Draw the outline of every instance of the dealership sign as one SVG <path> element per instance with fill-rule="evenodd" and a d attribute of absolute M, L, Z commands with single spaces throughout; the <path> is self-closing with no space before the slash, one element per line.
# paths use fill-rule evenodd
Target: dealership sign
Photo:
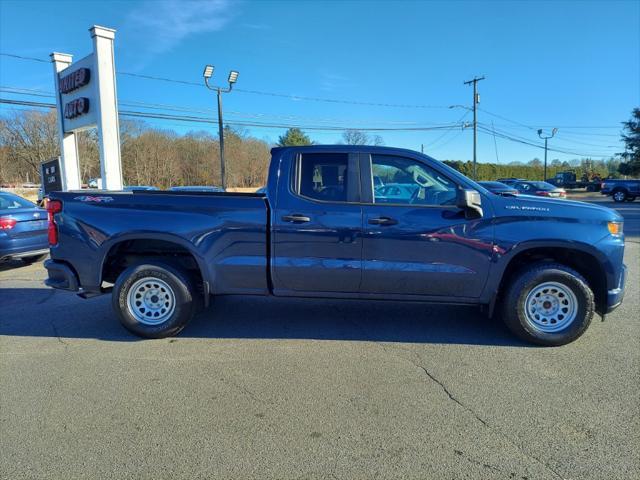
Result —
<path fill-rule="evenodd" d="M 98 126 L 95 108 L 96 90 L 95 86 L 96 82 L 92 77 L 92 70 L 95 64 L 94 53 L 66 67 L 58 73 L 57 89 L 62 108 L 64 133 L 68 133 Z"/>
<path fill-rule="evenodd" d="M 120 146 L 113 46 L 115 30 L 98 26 L 94 26 L 89 30 L 93 41 L 93 52 L 75 63 L 71 54 L 52 53 L 51 57 L 53 64 L 61 150 L 60 168 L 62 175 L 62 189 L 67 190 L 78 190 L 81 186 L 77 143 L 75 133 L 90 128 L 97 128 L 102 184 L 105 189 L 116 190 L 122 189 Z"/>

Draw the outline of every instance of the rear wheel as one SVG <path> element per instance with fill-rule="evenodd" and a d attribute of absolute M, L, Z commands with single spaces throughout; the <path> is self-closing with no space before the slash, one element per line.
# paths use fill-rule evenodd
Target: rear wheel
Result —
<path fill-rule="evenodd" d="M 516 274 L 504 298 L 502 307 L 505 324 L 515 334 L 526 341 L 546 346 L 557 346 L 569 343 L 581 336 L 588 327 L 593 317 L 595 306 L 593 293 L 584 278 L 577 272 L 561 264 L 539 263 L 525 268 Z"/>
<path fill-rule="evenodd" d="M 145 263 L 131 266 L 120 274 L 114 286 L 112 297 L 112 305 L 124 327 L 136 335 L 148 338 L 162 338 L 178 334 L 190 320 L 197 310 L 197 294 L 193 283 L 188 274 L 171 266 L 159 263 Z"/>
<path fill-rule="evenodd" d="M 623 190 L 617 190 L 615 191 L 614 191 L 612 196 L 614 201 L 620 203 L 618 202 L 622 202 L 626 201 L 627 197 L 627 193 Z"/>

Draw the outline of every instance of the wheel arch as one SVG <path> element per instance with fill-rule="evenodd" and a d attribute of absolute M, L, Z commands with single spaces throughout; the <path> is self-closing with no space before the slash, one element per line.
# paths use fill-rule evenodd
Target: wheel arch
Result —
<path fill-rule="evenodd" d="M 564 265 L 577 271 L 586 281 L 593 292 L 596 305 L 596 311 L 602 313 L 606 307 L 607 297 L 607 282 L 605 264 L 605 260 L 599 252 L 588 245 L 574 242 L 568 243 L 561 243 L 554 244 L 537 244 L 524 245 L 512 252 L 509 259 L 505 262 L 494 278 L 493 283 L 496 287 L 491 296 L 489 303 L 489 313 L 492 314 L 496 304 L 505 290 L 511 278 L 528 265 L 547 261 Z"/>
<path fill-rule="evenodd" d="M 196 279 L 201 286 L 206 304 L 209 296 L 211 279 L 205 261 L 192 244 L 181 238 L 170 234 L 155 233 L 147 234 L 131 234 L 118 237 L 109 242 L 102 245 L 102 251 L 100 267 L 97 273 L 97 285 L 102 285 L 103 281 L 114 283 L 118 275 L 134 262 L 146 258 L 156 258 L 175 267 L 181 267 L 198 275 Z"/>

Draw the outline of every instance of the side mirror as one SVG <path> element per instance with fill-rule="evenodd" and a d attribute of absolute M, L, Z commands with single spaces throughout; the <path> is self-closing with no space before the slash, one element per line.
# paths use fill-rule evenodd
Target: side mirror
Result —
<path fill-rule="evenodd" d="M 457 192 L 456 202 L 456 206 L 464 210 L 468 214 L 472 212 L 476 213 L 479 217 L 483 217 L 483 212 L 481 204 L 481 197 L 480 193 L 476 190 L 472 189 L 459 189 Z"/>

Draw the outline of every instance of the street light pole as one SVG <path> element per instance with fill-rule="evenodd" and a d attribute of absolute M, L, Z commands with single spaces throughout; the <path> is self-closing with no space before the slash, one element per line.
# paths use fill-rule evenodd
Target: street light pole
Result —
<path fill-rule="evenodd" d="M 217 90 L 218 122 L 219 134 L 220 160 L 221 180 L 222 187 L 226 192 L 226 178 L 225 167 L 224 144 L 224 130 L 223 125 L 222 102 L 222 92 L 219 87 Z"/>
<path fill-rule="evenodd" d="M 473 179 L 476 180 L 477 178 L 477 171 L 476 167 L 477 159 L 477 105 L 479 102 L 479 97 L 477 91 L 477 82 L 486 79 L 483 75 L 482 77 L 474 77 L 472 80 L 464 82 L 465 85 L 473 84 Z"/>
<path fill-rule="evenodd" d="M 220 161 L 221 181 L 222 187 L 225 191 L 227 187 L 226 180 L 225 155 L 224 148 L 224 132 L 222 106 L 222 93 L 226 93 L 231 92 L 234 83 L 236 83 L 239 73 L 233 70 L 229 73 L 228 82 L 229 86 L 226 89 L 219 86 L 212 86 L 209 84 L 209 80 L 212 76 L 215 68 L 211 65 L 206 65 L 203 74 L 206 87 L 211 90 L 217 92 L 217 103 L 220 154 Z"/>
<path fill-rule="evenodd" d="M 545 141 L 545 145 L 544 150 L 545 150 L 544 157 L 544 166 L 543 181 L 547 181 L 547 157 L 548 139 L 553 138 L 556 133 L 558 129 L 557 128 L 553 128 L 551 135 L 547 136 L 543 136 L 543 130 L 539 128 L 538 133 L 539 137 Z"/>

